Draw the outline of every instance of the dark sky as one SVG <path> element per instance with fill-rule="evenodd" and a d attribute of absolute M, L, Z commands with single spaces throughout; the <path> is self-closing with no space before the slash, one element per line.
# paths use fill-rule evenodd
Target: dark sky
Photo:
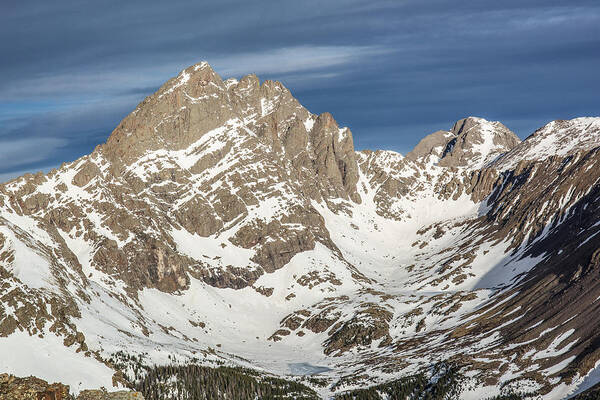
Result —
<path fill-rule="evenodd" d="M 550 120 L 600 115 L 600 1 L 497 0 L 457 1 L 442 0 L 344 1 L 206 1 L 70 0 L 44 1 L 0 0 L 0 181 L 28 171 L 45 170 L 91 152 L 142 99 L 187 66 L 206 59 L 223 78 L 255 73 L 262 79 L 280 79 L 312 113 L 331 112 L 340 124 L 352 128 L 357 149 L 391 149 L 406 153 L 425 135 L 439 129 L 449 129 L 455 120 L 471 115 L 501 121 L 523 138 Z"/>

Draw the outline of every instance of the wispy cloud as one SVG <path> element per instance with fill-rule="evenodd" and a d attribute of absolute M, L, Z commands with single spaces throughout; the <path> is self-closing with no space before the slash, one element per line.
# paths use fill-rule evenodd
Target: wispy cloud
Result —
<path fill-rule="evenodd" d="M 328 77 L 335 75 L 335 70 L 330 69 L 353 64 L 359 64 L 366 59 L 373 56 L 392 53 L 392 49 L 381 46 L 298 46 L 257 52 L 236 54 L 223 57 L 218 57 L 213 60 L 209 60 L 219 72 L 225 75 L 238 76 L 252 72 L 258 74 L 281 75 L 293 74 L 326 69 L 330 70 Z"/>
<path fill-rule="evenodd" d="M 16 139 L 0 141 L 0 171 L 5 171 L 17 168 L 21 166 L 38 162 L 44 160 L 60 148 L 67 144 L 65 140 L 57 138 L 37 138 L 33 140 L 29 139 Z"/>
<path fill-rule="evenodd" d="M 100 65 L 75 72 L 63 73 L 48 73 L 38 76 L 31 76 L 13 83 L 9 82 L 0 88 L 0 102 L 30 99 L 68 97 L 81 99 L 83 94 L 88 101 L 102 97 L 131 92 L 140 88 L 155 88 L 182 69 L 189 65 L 179 62 L 168 62 L 164 64 L 155 64 L 110 70 L 106 66 Z M 292 76 L 300 74 L 304 75 L 303 81 L 335 77 L 341 73 L 340 68 L 356 65 L 371 57 L 391 53 L 392 49 L 379 46 L 297 46 L 251 52 L 209 56 L 205 60 L 197 59 L 189 63 L 207 61 L 223 78 L 236 77 L 250 73 L 273 76 Z M 318 70 L 320 73 L 311 73 Z"/>

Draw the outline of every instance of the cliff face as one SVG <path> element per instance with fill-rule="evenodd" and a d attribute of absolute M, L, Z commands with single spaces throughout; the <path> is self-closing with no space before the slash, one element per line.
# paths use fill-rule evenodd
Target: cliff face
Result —
<path fill-rule="evenodd" d="M 166 362 L 171 356 L 208 363 L 244 360 L 282 375 L 307 362 L 327 365 L 330 382 L 343 382 L 347 373 L 388 380 L 441 359 L 459 362 L 476 386 L 486 386 L 492 393 L 505 384 L 551 394 L 576 386 L 598 361 L 598 333 L 585 323 L 595 319 L 597 291 L 595 272 L 599 214 L 597 206 L 600 118 L 552 122 L 522 142 L 502 124 L 473 117 L 460 120 L 449 130 L 428 135 L 405 157 L 391 151 L 355 151 L 350 129 L 339 127 L 331 114 L 312 115 L 279 82 L 260 82 L 256 76 L 223 80 L 204 62 L 186 69 L 142 102 L 93 153 L 48 174 L 27 175 L 0 186 L 0 336 L 9 344 L 33 343 L 0 366 L 15 373 L 33 367 L 18 360 L 32 359 L 41 367 L 47 360 L 27 349 L 43 343 L 49 354 L 70 360 L 56 378 L 86 366 L 88 387 L 111 386 L 114 372 L 123 365 L 114 359 L 124 351 L 140 355 L 147 364 Z"/>

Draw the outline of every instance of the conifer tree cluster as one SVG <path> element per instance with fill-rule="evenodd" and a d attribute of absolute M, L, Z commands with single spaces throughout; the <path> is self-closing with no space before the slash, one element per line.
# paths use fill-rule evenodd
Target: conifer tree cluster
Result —
<path fill-rule="evenodd" d="M 336 400 L 404 400 L 408 399 L 415 400 L 449 400 L 458 399 L 461 391 L 464 378 L 459 372 L 459 368 L 453 365 L 439 364 L 434 367 L 433 375 L 435 380 L 423 373 L 405 377 L 372 387 L 345 392 L 336 396 Z"/>
<path fill-rule="evenodd" d="M 300 399 L 311 400 L 319 398 L 313 390 L 298 382 L 267 376 L 261 376 L 257 372 L 237 367 L 222 367 L 214 368 L 196 365 L 171 365 L 154 367 L 148 370 L 145 377 L 136 383 L 136 390 L 142 392 L 146 400 L 208 400 L 219 399 L 236 400 L 259 399 Z"/>

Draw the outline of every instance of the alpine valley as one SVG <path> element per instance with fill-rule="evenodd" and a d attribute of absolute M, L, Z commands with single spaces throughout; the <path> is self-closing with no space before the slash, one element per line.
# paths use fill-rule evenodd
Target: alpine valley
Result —
<path fill-rule="evenodd" d="M 29 174 L 0 185 L 0 372 L 65 383 L 75 395 L 87 389 L 137 389 L 148 399 L 229 398 L 440 398 L 528 398 L 561 399 L 589 390 L 600 380 L 600 117 L 552 121 L 522 141 L 502 124 L 470 116 L 426 137 L 406 157 L 391 151 L 355 151 L 351 130 L 339 127 L 331 114 L 312 115 L 280 82 L 260 81 L 255 75 L 223 80 L 204 62 L 187 68 L 138 105 L 92 153 L 46 174 Z M 181 385 L 182 378 L 220 370 L 249 377 L 256 394 L 195 394 Z M 148 389 L 150 376 L 161 390 Z"/>

